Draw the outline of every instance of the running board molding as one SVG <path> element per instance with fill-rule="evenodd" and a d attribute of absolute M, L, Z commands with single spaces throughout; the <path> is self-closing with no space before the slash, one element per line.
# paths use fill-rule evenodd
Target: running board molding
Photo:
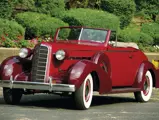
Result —
<path fill-rule="evenodd" d="M 116 89 L 112 89 L 112 91 L 107 94 L 109 94 L 122 93 L 127 93 L 141 91 L 143 89 L 140 88 L 114 88 Z"/>

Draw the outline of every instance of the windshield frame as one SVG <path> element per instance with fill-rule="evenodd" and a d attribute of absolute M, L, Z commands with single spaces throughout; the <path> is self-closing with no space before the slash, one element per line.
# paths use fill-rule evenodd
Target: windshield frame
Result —
<path fill-rule="evenodd" d="M 59 31 L 64 28 L 65 30 L 65 28 L 72 29 L 74 28 L 77 29 L 75 28 L 79 29 L 77 28 L 81 29 L 81 31 L 82 33 L 83 29 L 91 29 L 105 31 L 107 32 L 105 39 L 105 41 L 103 42 L 98 42 L 89 40 L 85 41 L 87 40 L 83 40 L 77 39 L 68 41 L 71 43 L 73 41 L 75 43 L 85 42 L 88 43 L 88 42 L 91 43 L 102 45 L 101 44 L 103 45 L 104 43 L 104 46 L 108 46 L 105 44 L 107 44 L 109 40 L 110 30 L 101 28 L 94 28 L 90 27 L 76 26 L 70 26 L 68 27 L 62 27 L 58 28 L 55 34 L 54 38 L 54 42 L 69 42 L 66 40 L 67 41 L 63 40 L 65 41 L 61 41 L 57 39 L 59 34 Z M 80 34 L 81 36 L 81 32 Z M 79 37 L 80 39 L 80 36 Z"/>

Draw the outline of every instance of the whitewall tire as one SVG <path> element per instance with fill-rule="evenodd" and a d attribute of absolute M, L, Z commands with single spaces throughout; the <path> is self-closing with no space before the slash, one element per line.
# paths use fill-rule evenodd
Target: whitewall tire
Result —
<path fill-rule="evenodd" d="M 134 94 L 137 101 L 140 102 L 148 102 L 150 100 L 152 93 L 153 83 L 153 79 L 150 71 L 147 71 L 145 75 L 145 79 L 146 79 L 144 83 L 144 90 L 139 92 L 135 92 Z"/>
<path fill-rule="evenodd" d="M 88 74 L 83 83 L 78 90 L 76 90 L 75 94 L 74 92 L 74 97 L 75 103 L 77 108 L 80 109 L 84 110 L 89 108 L 92 102 L 93 92 L 93 79 L 91 74 Z"/>

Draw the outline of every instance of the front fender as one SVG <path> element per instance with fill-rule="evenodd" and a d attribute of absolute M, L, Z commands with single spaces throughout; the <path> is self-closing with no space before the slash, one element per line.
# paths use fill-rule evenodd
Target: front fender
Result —
<path fill-rule="evenodd" d="M 110 77 L 107 72 L 104 71 L 100 66 L 96 64 L 91 61 L 85 60 L 83 60 L 78 62 L 69 70 L 69 74 L 68 83 L 70 84 L 74 84 L 77 90 L 79 88 L 88 74 L 94 71 L 96 72 L 99 78 L 100 83 L 100 87 L 99 90 L 100 94 L 105 93 L 111 90 L 112 88 L 112 84 L 110 78 Z"/>
<path fill-rule="evenodd" d="M 151 62 L 147 61 L 145 61 L 141 63 L 139 68 L 136 74 L 136 78 L 134 83 L 133 86 L 135 88 L 139 88 L 143 89 L 143 85 L 146 79 L 145 80 L 145 75 L 148 70 L 150 70 L 151 73 L 154 80 L 153 82 L 157 85 L 157 84 L 159 81 L 157 81 L 156 77 L 157 79 L 156 70 L 154 66 Z"/>
<path fill-rule="evenodd" d="M 18 75 L 24 76 L 24 77 L 26 80 L 24 72 L 30 69 L 28 68 L 31 68 L 31 62 L 29 60 L 23 59 L 18 56 L 14 56 L 10 57 L 4 60 L 1 65 L 0 70 L 0 79 L 3 80 L 10 80 L 11 75 L 15 81 L 17 77 L 18 80 Z M 7 70 L 10 69 L 10 71 Z M 22 77 L 21 80 L 23 79 Z"/>

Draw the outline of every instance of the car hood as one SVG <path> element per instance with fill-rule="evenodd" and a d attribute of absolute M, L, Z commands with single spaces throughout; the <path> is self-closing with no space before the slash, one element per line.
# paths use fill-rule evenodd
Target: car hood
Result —
<path fill-rule="evenodd" d="M 62 49 L 64 50 L 71 51 L 97 51 L 104 50 L 105 47 L 100 45 L 101 46 L 97 45 L 96 46 L 91 44 L 92 45 L 88 44 L 78 44 L 64 43 L 49 42 L 42 42 L 41 44 L 47 45 L 51 47 L 52 47 L 53 52 L 55 52 Z"/>

